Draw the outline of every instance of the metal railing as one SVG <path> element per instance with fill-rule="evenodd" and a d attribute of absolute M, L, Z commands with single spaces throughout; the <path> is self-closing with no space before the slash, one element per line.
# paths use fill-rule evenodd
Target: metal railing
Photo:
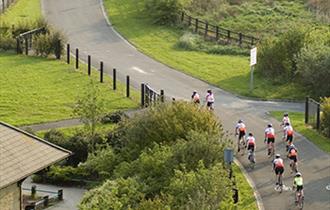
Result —
<path fill-rule="evenodd" d="M 305 106 L 305 123 L 310 125 L 318 130 L 320 129 L 320 120 L 321 108 L 320 103 L 313 99 L 312 98 L 306 97 Z"/>
<path fill-rule="evenodd" d="M 42 33 L 46 33 L 46 29 L 43 27 L 41 28 L 39 28 L 28 31 L 21 34 L 16 37 L 16 48 L 17 54 L 22 54 L 23 52 L 24 51 L 27 56 L 29 51 L 32 47 L 33 41 L 33 36 L 38 35 Z"/>

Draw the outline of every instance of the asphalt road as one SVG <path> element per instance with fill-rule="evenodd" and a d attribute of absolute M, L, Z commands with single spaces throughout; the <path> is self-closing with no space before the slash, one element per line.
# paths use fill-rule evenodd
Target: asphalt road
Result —
<path fill-rule="evenodd" d="M 303 111 L 304 107 L 302 103 L 295 103 L 245 100 L 183 73 L 170 68 L 141 53 L 121 37 L 105 20 L 99 0 L 43 0 L 43 12 L 49 22 L 64 32 L 68 37 L 72 49 L 79 48 L 81 53 L 80 58 L 85 60 L 89 53 L 92 57 L 92 62 L 94 66 L 98 67 L 100 61 L 104 61 L 106 72 L 110 73 L 114 66 L 118 71 L 118 76 L 123 82 L 126 75 L 130 75 L 133 86 L 139 88 L 141 83 L 147 83 L 157 90 L 164 89 L 165 95 L 181 99 L 189 99 L 192 91 L 196 90 L 203 96 L 207 89 L 213 89 L 216 98 L 215 109 L 229 135 L 233 137 L 234 127 L 238 119 L 244 119 L 249 130 L 255 134 L 257 141 L 257 150 L 256 154 L 257 164 L 254 170 L 248 172 L 261 196 L 264 208 L 268 210 L 282 210 L 295 209 L 293 204 L 294 198 L 293 192 L 287 191 L 280 194 L 274 190 L 275 177 L 271 170 L 271 160 L 266 157 L 266 148 L 263 142 L 263 131 L 268 122 L 273 122 L 275 129 L 279 130 L 279 123 L 270 118 L 266 113 L 272 110 L 295 111 Z M 326 185 L 330 183 L 330 156 L 319 149 L 302 136 L 296 135 L 295 142 L 300 152 L 300 159 L 299 170 L 303 173 L 305 184 L 305 209 L 330 209 L 330 191 L 325 190 Z M 284 184 L 291 186 L 293 178 L 289 171 L 288 161 L 286 160 L 286 170 L 284 176 Z M 276 151 L 284 155 L 284 144 L 277 139 Z M 246 165 L 247 161 L 245 156 L 237 156 L 242 165 Z"/>

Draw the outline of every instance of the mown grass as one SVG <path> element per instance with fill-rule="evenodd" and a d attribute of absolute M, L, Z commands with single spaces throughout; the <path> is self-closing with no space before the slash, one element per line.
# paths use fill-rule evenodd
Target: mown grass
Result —
<path fill-rule="evenodd" d="M 14 4 L 10 5 L 12 6 L 6 10 L 4 14 L 0 15 L 0 22 L 4 22 L 12 24 L 17 24 L 21 22 L 33 22 L 38 19 L 42 17 L 40 5 L 40 0 L 17 0 Z"/>
<path fill-rule="evenodd" d="M 300 99 L 304 97 L 304 92 L 300 90 L 300 87 L 294 84 L 272 85 L 271 82 L 255 74 L 255 90 L 250 94 L 249 87 L 250 72 L 249 61 L 249 57 L 245 56 L 214 55 L 203 52 L 193 51 L 185 51 L 176 47 L 177 42 L 184 32 L 182 29 L 174 27 L 160 26 L 153 24 L 151 20 L 142 13 L 143 1 L 124 0 L 120 1 L 110 0 L 105 0 L 104 2 L 108 12 L 111 21 L 115 28 L 127 39 L 137 47 L 140 51 L 169 66 L 229 91 L 241 95 L 270 99 L 275 98 L 279 98 Z"/>
<path fill-rule="evenodd" d="M 316 145 L 322 150 L 330 154 L 330 139 L 325 137 L 314 129 L 304 123 L 304 113 L 294 112 L 290 112 L 289 115 L 292 124 L 294 129 L 304 136 Z M 271 115 L 280 121 L 281 120 L 282 120 L 283 115 L 283 111 L 273 111 L 272 110 Z"/>
<path fill-rule="evenodd" d="M 61 61 L 36 57 L 17 55 L 9 53 L 0 53 L 1 71 L 0 88 L 0 120 L 15 125 L 24 125 L 58 120 L 72 118 L 73 109 L 78 97 L 86 91 L 90 80 L 85 71 L 77 70 Z M 98 83 L 98 75 L 94 71 L 91 78 L 93 79 L 100 89 L 101 97 L 105 104 L 106 112 L 111 112 L 122 109 L 130 109 L 138 107 L 138 93 L 132 90 L 132 99 L 125 98 L 125 89 L 120 83 L 116 91 L 111 90 L 112 82 L 110 78 L 105 77 L 105 83 L 102 84 Z"/>

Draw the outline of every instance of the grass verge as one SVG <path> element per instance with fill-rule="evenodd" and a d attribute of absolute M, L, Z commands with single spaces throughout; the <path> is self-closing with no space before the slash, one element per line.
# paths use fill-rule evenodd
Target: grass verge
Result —
<path fill-rule="evenodd" d="M 304 122 L 304 113 L 295 112 L 291 112 L 290 114 L 289 112 L 290 119 L 294 129 L 304 136 L 316 145 L 322 150 L 330 154 L 330 139 L 325 137 L 314 129 L 313 129 L 309 126 L 307 126 Z M 283 115 L 283 111 L 273 111 L 272 110 L 271 115 L 280 121 L 282 120 Z"/>
<path fill-rule="evenodd" d="M 90 80 L 87 74 L 75 69 L 70 65 L 66 64 L 62 61 L 37 57 L 29 57 L 7 53 L 0 53 L 1 70 L 0 91 L 0 120 L 16 125 L 25 125 L 71 118 L 74 105 L 78 97 L 85 92 Z M 96 82 L 100 90 L 101 96 L 105 104 L 106 112 L 111 112 L 122 109 L 130 109 L 138 107 L 138 93 L 135 91 L 131 91 L 132 99 L 125 98 L 125 89 L 123 85 L 119 85 L 116 91 L 111 90 L 112 84 L 111 78 L 106 78 L 103 84 Z M 98 76 L 94 70 L 91 79 L 98 81 Z"/>
<path fill-rule="evenodd" d="M 214 55 L 203 52 L 193 51 L 185 51 L 176 47 L 178 41 L 184 32 L 179 28 L 154 25 L 151 20 L 146 17 L 142 13 L 143 1 L 124 0 L 120 1 L 110 0 L 105 0 L 104 4 L 108 12 L 111 21 L 115 28 L 141 51 L 155 59 L 176 69 L 229 91 L 241 95 L 270 99 L 275 98 L 301 99 L 305 95 L 298 85 L 292 84 L 279 85 L 275 86 L 263 78 L 255 75 L 254 91 L 250 94 L 249 89 L 250 70 L 249 63 L 249 57 L 245 56 Z"/>
<path fill-rule="evenodd" d="M 5 13 L 0 16 L 0 22 L 6 22 L 12 24 L 17 24 L 21 22 L 25 22 L 23 23 L 29 22 L 37 20 L 42 17 L 41 12 L 40 0 L 17 0 L 14 4 L 10 5 L 12 6 L 6 10 Z"/>

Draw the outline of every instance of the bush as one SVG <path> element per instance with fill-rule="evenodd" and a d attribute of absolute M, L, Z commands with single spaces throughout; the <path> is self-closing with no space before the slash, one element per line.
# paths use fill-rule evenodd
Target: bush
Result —
<path fill-rule="evenodd" d="M 321 107 L 322 111 L 321 120 L 321 130 L 324 135 L 330 138 L 330 97 L 326 97 L 321 99 Z"/>
<path fill-rule="evenodd" d="M 178 19 L 178 17 L 183 8 L 182 0 L 146 0 L 145 3 L 145 13 L 148 14 L 153 21 L 154 22 L 158 24 L 164 25 L 171 24 L 169 25 L 176 23 Z"/>
<path fill-rule="evenodd" d="M 203 41 L 197 34 L 193 34 L 189 32 L 185 32 L 180 38 L 176 45 L 177 47 L 181 49 L 194 51 L 195 50 L 199 50 L 203 49 Z"/>
<path fill-rule="evenodd" d="M 5 50 L 3 51 L 11 50 L 16 48 L 16 40 L 8 35 L 4 35 L 0 34 L 0 50 Z"/>
<path fill-rule="evenodd" d="M 35 51 L 36 55 L 46 57 L 50 55 L 51 53 L 55 53 L 58 51 L 62 54 L 64 50 L 64 43 L 65 41 L 63 37 L 60 32 L 56 31 L 51 31 L 50 33 L 42 34 L 40 34 L 34 37 L 34 41 L 33 48 Z M 57 45 L 58 41 L 61 41 L 61 45 L 59 49 L 58 50 Z"/>
<path fill-rule="evenodd" d="M 213 54 L 230 55 L 238 55 L 249 56 L 250 53 L 248 49 L 240 48 L 241 47 L 229 46 L 215 45 L 211 47 L 210 46 L 207 50 L 207 53 Z"/>
<path fill-rule="evenodd" d="M 101 123 L 103 124 L 114 123 L 118 123 L 123 119 L 124 115 L 125 114 L 121 111 L 115 111 L 117 112 L 107 114 L 102 117 L 101 119 Z"/>

